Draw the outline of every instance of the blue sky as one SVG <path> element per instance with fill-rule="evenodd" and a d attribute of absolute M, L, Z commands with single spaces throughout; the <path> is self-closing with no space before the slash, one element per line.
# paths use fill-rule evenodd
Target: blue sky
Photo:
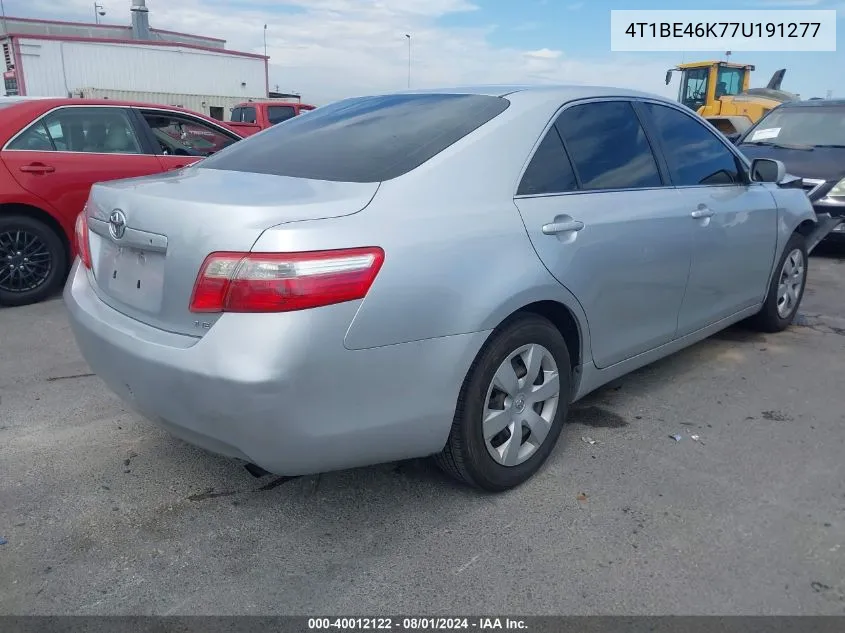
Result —
<path fill-rule="evenodd" d="M 767 9 L 838 9 L 838 28 L 845 32 L 845 1 L 809 0 L 743 0 L 681 3 L 662 0 L 640 0 L 636 2 L 617 0 L 521 0 L 514 2 L 499 0 L 473 0 L 480 10 L 444 16 L 442 23 L 454 27 L 478 27 L 487 25 L 491 28 L 489 39 L 494 46 L 559 50 L 566 55 L 595 59 L 615 57 L 609 52 L 610 11 L 614 9 L 744 9 L 759 10 L 763 17 Z M 752 80 L 753 85 L 764 85 L 778 68 L 788 68 L 783 87 L 807 96 L 825 96 L 828 89 L 845 98 L 845 37 L 837 33 L 837 52 L 828 53 L 800 52 L 767 53 L 733 51 L 732 61 L 754 64 L 757 68 Z M 711 59 L 724 59 L 724 51 L 701 52 L 697 51 L 686 52 L 680 51 L 676 54 L 636 53 L 649 61 L 664 60 L 667 68 L 677 63 Z"/>
<path fill-rule="evenodd" d="M 408 83 L 408 45 L 404 33 L 412 34 L 412 87 L 425 87 L 463 83 L 545 82 L 606 84 L 638 88 L 674 97 L 676 87 L 663 85 L 664 70 L 678 63 L 722 57 L 725 51 L 661 53 L 610 53 L 610 9 L 758 9 L 762 18 L 769 9 L 837 9 L 837 51 L 828 53 L 788 52 L 778 53 L 734 52 L 731 60 L 757 65 L 751 85 L 763 86 L 777 68 L 788 68 L 783 87 L 807 97 L 825 96 L 829 89 L 836 96 L 845 97 L 841 78 L 845 76 L 845 0 L 741 0 L 680 3 L 662 0 L 343 0 L 147 0 L 152 26 L 227 38 L 229 48 L 263 53 L 263 25 L 268 23 L 267 38 L 271 62 L 270 81 L 282 90 L 302 92 L 303 97 L 318 104 L 358 93 L 403 89 Z M 88 0 L 4 0 L 7 15 L 92 21 L 94 4 Z M 130 0 L 100 0 L 107 10 L 104 22 L 128 24 Z"/>

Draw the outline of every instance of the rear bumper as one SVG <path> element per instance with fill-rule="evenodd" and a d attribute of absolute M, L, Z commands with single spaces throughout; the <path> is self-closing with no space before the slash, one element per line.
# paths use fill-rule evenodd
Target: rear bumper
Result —
<path fill-rule="evenodd" d="M 471 362 L 488 334 L 476 333 L 358 351 L 347 350 L 342 340 L 358 306 L 354 303 L 280 315 L 225 314 L 201 339 L 163 332 L 119 313 L 100 301 L 91 287 L 89 272 L 76 262 L 63 292 L 70 322 L 82 354 L 95 373 L 130 406 L 182 439 L 211 451 L 249 461 L 277 475 L 296 475 L 336 470 L 428 455 L 440 451 L 448 436 L 460 387 Z"/>

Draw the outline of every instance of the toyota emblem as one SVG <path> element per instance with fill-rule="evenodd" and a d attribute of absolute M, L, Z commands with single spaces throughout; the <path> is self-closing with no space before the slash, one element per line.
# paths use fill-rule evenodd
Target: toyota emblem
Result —
<path fill-rule="evenodd" d="M 126 215 L 119 209 L 114 209 L 109 216 L 109 230 L 112 237 L 117 240 L 122 239 L 126 231 Z"/>

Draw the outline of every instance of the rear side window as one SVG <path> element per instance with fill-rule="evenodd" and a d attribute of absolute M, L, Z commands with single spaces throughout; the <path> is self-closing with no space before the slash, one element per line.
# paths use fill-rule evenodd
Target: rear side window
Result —
<path fill-rule="evenodd" d="M 631 104 L 627 102 L 597 102 L 573 106 L 564 111 L 558 119 L 557 125 L 580 180 L 583 189 L 624 189 L 662 186 L 662 182 L 655 158 L 638 118 Z"/>
<path fill-rule="evenodd" d="M 655 128 L 665 156 L 673 182 L 676 186 L 721 185 L 739 183 L 741 179 L 736 158 L 730 150 L 721 142 L 702 124 L 692 118 L 670 107 L 645 102 L 644 107 Z"/>
<path fill-rule="evenodd" d="M 248 123 L 255 123 L 256 119 L 256 109 L 253 107 L 245 107 L 242 106 L 232 109 L 231 122 Z"/>
<path fill-rule="evenodd" d="M 396 178 L 414 169 L 492 119 L 508 107 L 509 102 L 503 98 L 481 95 L 439 94 L 405 94 L 352 98 L 322 107 L 239 142 L 202 162 L 199 168 L 250 172 L 328 181 L 379 182 Z"/>
<path fill-rule="evenodd" d="M 296 114 L 294 107 L 290 106 L 268 106 L 268 119 L 270 123 L 274 125 L 283 121 L 293 118 Z"/>
<path fill-rule="evenodd" d="M 257 119 L 255 107 L 242 107 L 241 118 L 242 122 L 249 123 L 255 123 Z"/>
<path fill-rule="evenodd" d="M 517 195 L 537 195 L 561 193 L 577 189 L 574 172 L 558 132 L 554 125 L 548 132 L 534 154 L 518 188 Z"/>

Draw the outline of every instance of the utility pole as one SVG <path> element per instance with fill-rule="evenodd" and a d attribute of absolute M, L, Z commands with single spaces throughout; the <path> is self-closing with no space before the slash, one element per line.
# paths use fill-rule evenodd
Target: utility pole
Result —
<path fill-rule="evenodd" d="M 268 25 L 264 24 L 263 34 L 264 38 L 264 56 L 267 57 L 267 31 Z"/>
<path fill-rule="evenodd" d="M 408 71 L 407 86 L 410 90 L 411 82 L 411 35 L 406 33 L 405 36 L 408 41 Z"/>

